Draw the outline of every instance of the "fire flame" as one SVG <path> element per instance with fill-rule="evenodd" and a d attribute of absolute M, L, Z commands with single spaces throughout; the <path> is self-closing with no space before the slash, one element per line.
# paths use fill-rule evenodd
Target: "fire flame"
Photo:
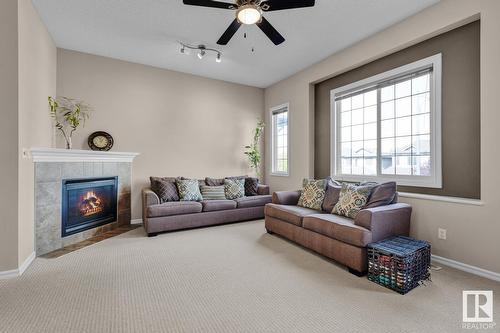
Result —
<path fill-rule="evenodd" d="M 103 210 L 102 203 L 101 199 L 96 195 L 94 191 L 90 191 L 86 193 L 86 194 L 82 199 L 82 201 L 80 205 L 80 209 L 81 213 L 85 216 L 87 216 L 99 213 Z"/>

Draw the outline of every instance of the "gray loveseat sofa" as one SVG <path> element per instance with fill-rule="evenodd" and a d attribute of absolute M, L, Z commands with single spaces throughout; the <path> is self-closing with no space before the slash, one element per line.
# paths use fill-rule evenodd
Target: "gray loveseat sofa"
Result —
<path fill-rule="evenodd" d="M 161 203 L 157 194 L 148 187 L 142 190 L 142 209 L 143 225 L 149 237 L 155 236 L 159 233 L 163 232 L 207 226 L 258 219 L 264 218 L 264 208 L 266 204 L 272 202 L 272 196 L 270 195 L 269 186 L 259 184 L 257 190 L 257 195 L 244 197 L 232 200 L 179 201 L 167 202 Z M 204 182 L 203 179 L 198 182 Z"/>

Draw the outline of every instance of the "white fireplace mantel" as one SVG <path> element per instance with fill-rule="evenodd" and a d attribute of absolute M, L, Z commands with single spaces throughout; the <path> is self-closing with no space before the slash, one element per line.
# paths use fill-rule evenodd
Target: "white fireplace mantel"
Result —
<path fill-rule="evenodd" d="M 132 162 L 135 157 L 139 155 L 139 153 L 129 152 L 120 152 L 100 151 L 84 150 L 49 148 L 31 148 L 29 152 L 30 156 L 35 163 L 42 162 Z"/>

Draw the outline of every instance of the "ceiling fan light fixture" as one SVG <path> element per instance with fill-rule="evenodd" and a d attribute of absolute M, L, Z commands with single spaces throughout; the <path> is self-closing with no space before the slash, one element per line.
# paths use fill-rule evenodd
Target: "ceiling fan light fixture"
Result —
<path fill-rule="evenodd" d="M 242 6 L 238 8 L 238 10 L 236 14 L 238 21 L 243 24 L 249 25 L 257 23 L 261 21 L 262 17 L 262 13 L 260 7 L 256 5 L 251 4 L 247 4 Z"/>

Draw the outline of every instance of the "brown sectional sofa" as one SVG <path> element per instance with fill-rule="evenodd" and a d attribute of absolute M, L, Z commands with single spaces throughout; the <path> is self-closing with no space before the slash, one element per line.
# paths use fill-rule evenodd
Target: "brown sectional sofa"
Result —
<path fill-rule="evenodd" d="M 397 198 L 390 204 L 373 208 L 363 209 L 359 212 L 354 220 L 352 219 L 332 214 L 327 211 L 319 211 L 297 206 L 301 191 L 273 192 L 272 203 L 266 205 L 265 212 L 265 226 L 269 234 L 275 233 L 294 242 L 347 266 L 350 272 L 359 276 L 365 274 L 367 267 L 366 247 L 369 243 L 378 241 L 396 235 L 408 235 L 410 226 L 411 206 L 403 203 L 397 203 Z"/>
<path fill-rule="evenodd" d="M 266 185 L 258 185 L 258 195 L 239 198 L 234 200 L 208 200 L 199 202 L 191 201 L 179 201 L 160 203 L 159 196 L 149 188 L 142 189 L 143 226 L 149 236 L 154 236 L 162 232 L 235 222 L 244 221 L 255 219 L 260 219 L 264 217 L 264 206 L 272 201 L 272 197 L 269 193 L 269 187 Z"/>

